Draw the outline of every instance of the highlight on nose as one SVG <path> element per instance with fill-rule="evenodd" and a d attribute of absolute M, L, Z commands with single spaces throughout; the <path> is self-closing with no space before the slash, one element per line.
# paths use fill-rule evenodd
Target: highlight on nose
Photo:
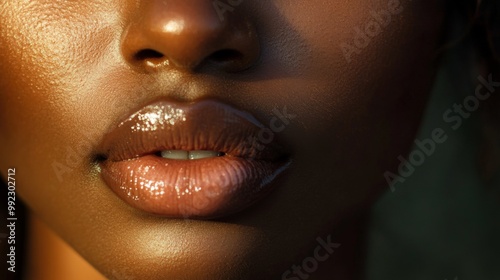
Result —
<path fill-rule="evenodd" d="M 122 53 L 126 61 L 131 65 L 146 71 L 162 69 L 174 69 L 191 72 L 200 71 L 205 67 L 226 72 L 236 72 L 244 70 L 252 66 L 260 55 L 260 49 L 258 37 L 255 27 L 249 19 L 242 14 L 243 9 L 240 5 L 230 13 L 225 13 L 223 19 L 220 18 L 220 13 L 209 0 L 177 1 L 145 0 L 140 2 L 139 8 L 133 11 L 131 17 L 126 26 L 121 44 Z"/>

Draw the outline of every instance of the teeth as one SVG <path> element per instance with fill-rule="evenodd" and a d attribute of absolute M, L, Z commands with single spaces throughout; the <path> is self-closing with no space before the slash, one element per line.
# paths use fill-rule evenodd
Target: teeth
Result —
<path fill-rule="evenodd" d="M 187 160 L 189 155 L 188 151 L 176 150 L 167 150 L 161 152 L 161 156 L 164 158 L 171 159 L 183 160 Z"/>
<path fill-rule="evenodd" d="M 199 159 L 216 157 L 221 156 L 221 153 L 213 151 L 194 151 L 172 150 L 166 150 L 161 152 L 161 156 L 164 158 L 170 159 L 185 160 L 194 160 Z"/>
<path fill-rule="evenodd" d="M 214 151 L 190 151 L 189 154 L 188 158 L 191 160 L 207 158 L 210 158 L 219 156 L 219 153 Z"/>

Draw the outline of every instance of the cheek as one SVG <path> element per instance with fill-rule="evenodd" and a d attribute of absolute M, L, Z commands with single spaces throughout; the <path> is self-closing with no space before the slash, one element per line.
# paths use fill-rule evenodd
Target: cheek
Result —
<path fill-rule="evenodd" d="M 357 1 L 346 4 L 336 3 L 325 5 L 310 3 L 286 5 L 284 1 L 280 8 L 292 26 L 306 43 L 303 48 L 309 48 L 309 55 L 302 58 L 301 65 L 301 79 L 310 81 L 306 87 L 301 88 L 300 110 L 307 121 L 316 122 L 321 121 L 322 115 L 309 108 L 318 108 L 326 118 L 325 122 L 358 114 L 368 123 L 375 121 L 374 113 L 383 114 L 386 119 L 389 112 L 400 113 L 402 106 L 413 112 L 420 110 L 431 83 L 436 62 L 436 52 L 442 32 L 444 14 L 441 2 L 400 0 Z M 285 47 L 284 52 L 296 52 L 295 47 Z M 410 99 L 418 101 L 411 105 Z M 308 98 L 303 98 L 307 92 Z"/>
<path fill-rule="evenodd" d="M 439 47 L 444 15 L 440 5 L 429 1 L 381 1 L 351 1 L 347 4 L 332 4 L 327 8 L 314 1 L 301 4 L 286 5 L 284 1 L 280 8 L 292 26 L 308 45 L 303 47 L 311 50 L 302 62 L 300 81 L 293 85 L 295 95 L 287 100 L 293 100 L 290 110 L 300 117 L 301 126 L 308 131 L 296 131 L 288 136 L 297 138 L 301 146 L 296 149 L 301 162 L 318 162 L 317 155 L 322 155 L 322 164 L 317 164 L 315 173 L 332 174 L 332 170 L 339 170 L 333 177 L 333 185 L 344 186 L 347 194 L 351 185 L 368 192 L 378 182 L 383 182 L 383 172 L 391 169 L 398 156 L 407 152 L 418 128 L 420 120 L 433 80 L 436 63 L 436 51 Z M 339 189 L 325 189 L 324 193 L 339 192 Z M 284 51 L 296 52 L 287 46 Z M 325 185 L 319 178 L 316 185 Z M 338 178 L 352 178 L 347 180 Z"/>
<path fill-rule="evenodd" d="M 92 124 L 94 115 L 89 114 L 91 105 L 88 101 L 94 99 L 93 92 L 85 89 L 90 86 L 87 81 L 95 81 L 91 76 L 96 75 L 107 66 L 95 57 L 104 56 L 113 38 L 113 26 L 106 23 L 116 21 L 116 11 L 112 13 L 105 10 L 95 11 L 90 8 L 81 10 L 63 9 L 50 1 L 35 1 L 28 3 L 5 3 L 0 11 L 0 44 L 0 148 L 2 173 L 9 166 L 16 166 L 30 176 L 19 176 L 19 193 L 32 207 L 43 206 L 30 204 L 54 200 L 56 192 L 55 186 L 61 185 L 61 181 L 51 165 L 59 159 L 65 159 L 68 154 L 67 147 L 82 147 L 82 132 L 89 118 Z M 52 5 L 48 10 L 46 5 Z"/>
<path fill-rule="evenodd" d="M 7 27 L 0 30 L 0 56 L 2 75 L 2 98 L 8 98 L 15 103 L 32 105 L 38 103 L 43 106 L 45 112 L 52 111 L 64 111 L 70 104 L 81 101 L 83 89 L 88 86 L 87 81 L 93 81 L 92 77 L 97 77 L 99 68 L 103 67 L 100 59 L 110 47 L 114 35 L 112 21 L 116 26 L 116 12 L 82 8 L 69 5 L 63 5 L 59 6 L 51 1 L 34 1 L 34 4 L 17 4 L 7 5 L 0 15 L 0 26 Z M 15 95 L 15 99 L 10 98 Z"/>

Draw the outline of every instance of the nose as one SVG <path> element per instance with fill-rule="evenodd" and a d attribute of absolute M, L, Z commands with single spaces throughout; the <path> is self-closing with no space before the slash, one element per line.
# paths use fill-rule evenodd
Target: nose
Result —
<path fill-rule="evenodd" d="M 133 66 L 147 71 L 168 68 L 175 68 L 182 71 L 194 72 L 206 67 L 215 67 L 218 71 L 235 72 L 244 70 L 252 66 L 260 56 L 259 40 L 254 26 L 250 20 L 239 12 L 244 7 L 218 6 L 211 0 L 144 0 L 138 2 L 138 6 L 132 13 L 125 29 L 121 43 L 122 54 L 127 62 Z"/>

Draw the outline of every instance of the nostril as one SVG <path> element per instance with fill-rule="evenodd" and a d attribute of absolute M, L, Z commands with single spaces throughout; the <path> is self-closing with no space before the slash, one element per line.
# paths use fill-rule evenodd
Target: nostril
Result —
<path fill-rule="evenodd" d="M 211 54 L 208 58 L 210 60 L 217 62 L 225 62 L 241 60 L 243 56 L 243 54 L 235 50 L 229 49 L 222 49 L 224 50 L 219 50 Z"/>
<path fill-rule="evenodd" d="M 164 57 L 165 56 L 161 53 L 152 49 L 143 49 L 135 54 L 135 59 L 141 61 L 152 59 L 160 59 Z"/>

